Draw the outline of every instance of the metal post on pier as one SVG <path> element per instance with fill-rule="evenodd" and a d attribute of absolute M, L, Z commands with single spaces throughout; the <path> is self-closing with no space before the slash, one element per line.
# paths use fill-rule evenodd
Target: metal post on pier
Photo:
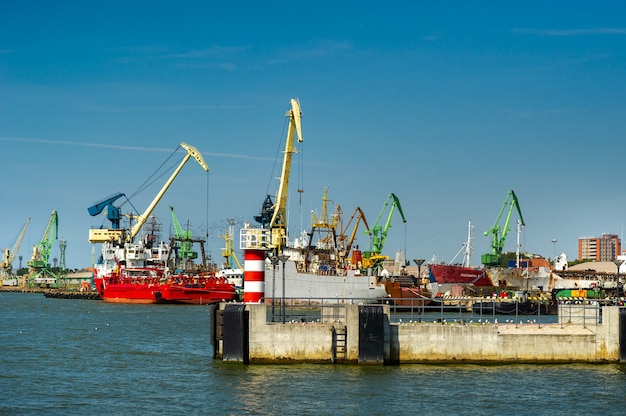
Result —
<path fill-rule="evenodd" d="M 271 308 L 272 314 L 272 322 L 274 322 L 275 316 L 275 286 L 276 268 L 278 264 L 279 260 L 277 256 L 273 254 L 270 258 L 270 260 L 272 264 L 273 275 L 272 276 L 272 310 Z"/>
<path fill-rule="evenodd" d="M 620 303 L 619 302 L 620 296 L 620 269 L 625 260 L 619 259 L 614 259 L 616 260 L 612 260 L 617 267 L 616 284 L 616 302 Z"/>
<path fill-rule="evenodd" d="M 285 264 L 286 262 L 289 258 L 289 256 L 282 254 L 278 256 L 278 261 L 279 259 L 282 263 L 282 295 L 281 308 L 282 322 L 284 325 L 285 321 Z"/>

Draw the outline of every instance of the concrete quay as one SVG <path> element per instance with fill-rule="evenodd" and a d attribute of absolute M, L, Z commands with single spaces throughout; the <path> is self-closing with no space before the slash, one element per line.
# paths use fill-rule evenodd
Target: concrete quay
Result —
<path fill-rule="evenodd" d="M 0 287 L 0 292 L 38 293 L 42 294 L 47 298 L 72 299 L 100 300 L 102 299 L 97 291 L 66 290 L 60 289 L 41 288 L 37 287 L 30 288 L 16 287 L 18 286 L 8 287 Z"/>
<path fill-rule="evenodd" d="M 214 307 L 210 338 L 214 348 L 214 358 L 245 363 L 302 362 L 392 365 L 406 363 L 567 363 L 576 362 L 599 363 L 626 362 L 626 307 L 603 306 L 600 313 L 587 310 L 582 306 L 573 309 L 565 305 L 559 308 L 559 323 L 553 324 L 521 323 L 505 320 L 488 323 L 448 322 L 416 322 L 392 323 L 389 318 L 390 310 L 388 305 L 343 305 L 334 309 L 331 317 L 314 322 L 292 321 L 284 323 L 268 322 L 267 305 L 222 303 Z"/>

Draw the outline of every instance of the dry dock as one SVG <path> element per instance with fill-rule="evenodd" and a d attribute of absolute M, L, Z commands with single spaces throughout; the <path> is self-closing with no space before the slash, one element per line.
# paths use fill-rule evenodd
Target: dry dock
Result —
<path fill-rule="evenodd" d="M 280 362 L 310 362 L 376 364 L 474 362 L 491 363 L 559 363 L 582 362 L 597 363 L 626 362 L 626 308 L 616 306 L 604 306 L 592 312 L 584 305 L 564 305 L 559 307 L 559 323 L 549 324 L 502 322 L 481 323 L 475 322 L 417 322 L 391 323 L 389 305 L 335 305 L 330 313 L 321 311 L 322 318 L 313 322 L 294 320 L 285 323 L 268 321 L 268 304 L 239 304 L 227 303 L 213 309 L 211 340 L 214 347 L 214 358 L 245 363 Z"/>

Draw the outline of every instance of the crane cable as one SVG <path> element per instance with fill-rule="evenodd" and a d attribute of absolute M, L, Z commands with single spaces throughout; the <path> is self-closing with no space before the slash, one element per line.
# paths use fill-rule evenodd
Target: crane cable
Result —
<path fill-rule="evenodd" d="M 144 182 L 138 189 L 134 191 L 128 199 L 131 199 L 137 195 L 142 192 L 159 179 L 175 168 L 176 166 L 180 164 L 186 155 L 180 158 L 178 162 L 173 164 L 157 176 L 156 175 L 170 159 L 171 159 L 181 146 L 179 145 L 168 157 Z"/>

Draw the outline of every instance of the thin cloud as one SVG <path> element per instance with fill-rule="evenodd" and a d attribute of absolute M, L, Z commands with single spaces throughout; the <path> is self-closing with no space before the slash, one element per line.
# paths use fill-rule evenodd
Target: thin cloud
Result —
<path fill-rule="evenodd" d="M 560 30 L 556 29 L 539 30 L 537 29 L 527 29 L 519 28 L 513 30 L 514 33 L 518 33 L 534 35 L 545 36 L 563 37 L 572 36 L 597 35 L 626 35 L 626 28 L 601 28 L 579 29 Z"/>
<path fill-rule="evenodd" d="M 338 51 L 346 51 L 351 49 L 352 47 L 351 43 L 347 41 L 327 40 L 322 40 L 311 46 L 306 46 L 299 48 L 292 48 L 285 50 L 276 57 L 268 59 L 269 65 L 280 64 L 287 62 L 313 59 L 324 58 Z"/>
<path fill-rule="evenodd" d="M 197 105 L 178 105 L 170 106 L 171 105 L 164 106 L 147 106 L 105 107 L 92 107 L 88 109 L 91 111 L 96 111 L 117 112 L 122 113 L 126 112 L 149 111 L 159 112 L 164 111 L 170 112 L 171 111 L 209 110 L 236 110 L 248 108 L 250 106 L 238 105 L 224 105 L 202 104 Z"/>
<path fill-rule="evenodd" d="M 57 140 L 51 140 L 35 138 L 22 138 L 0 137 L 0 141 L 9 141 L 27 143 L 38 143 L 58 145 L 73 146 L 97 148 L 104 148 L 120 150 L 149 152 L 172 153 L 172 148 L 143 147 L 139 146 L 129 146 L 95 143 L 88 143 Z M 222 153 L 217 153 L 201 152 L 203 156 L 209 156 L 231 158 L 251 160 L 268 161 L 274 160 L 273 158 L 253 156 L 244 154 Z"/>
<path fill-rule="evenodd" d="M 246 46 L 231 47 L 217 46 L 212 46 L 212 47 L 187 51 L 185 52 L 171 53 L 163 54 L 161 58 L 172 59 L 189 59 L 212 58 L 219 58 L 228 57 L 250 49 Z"/>

